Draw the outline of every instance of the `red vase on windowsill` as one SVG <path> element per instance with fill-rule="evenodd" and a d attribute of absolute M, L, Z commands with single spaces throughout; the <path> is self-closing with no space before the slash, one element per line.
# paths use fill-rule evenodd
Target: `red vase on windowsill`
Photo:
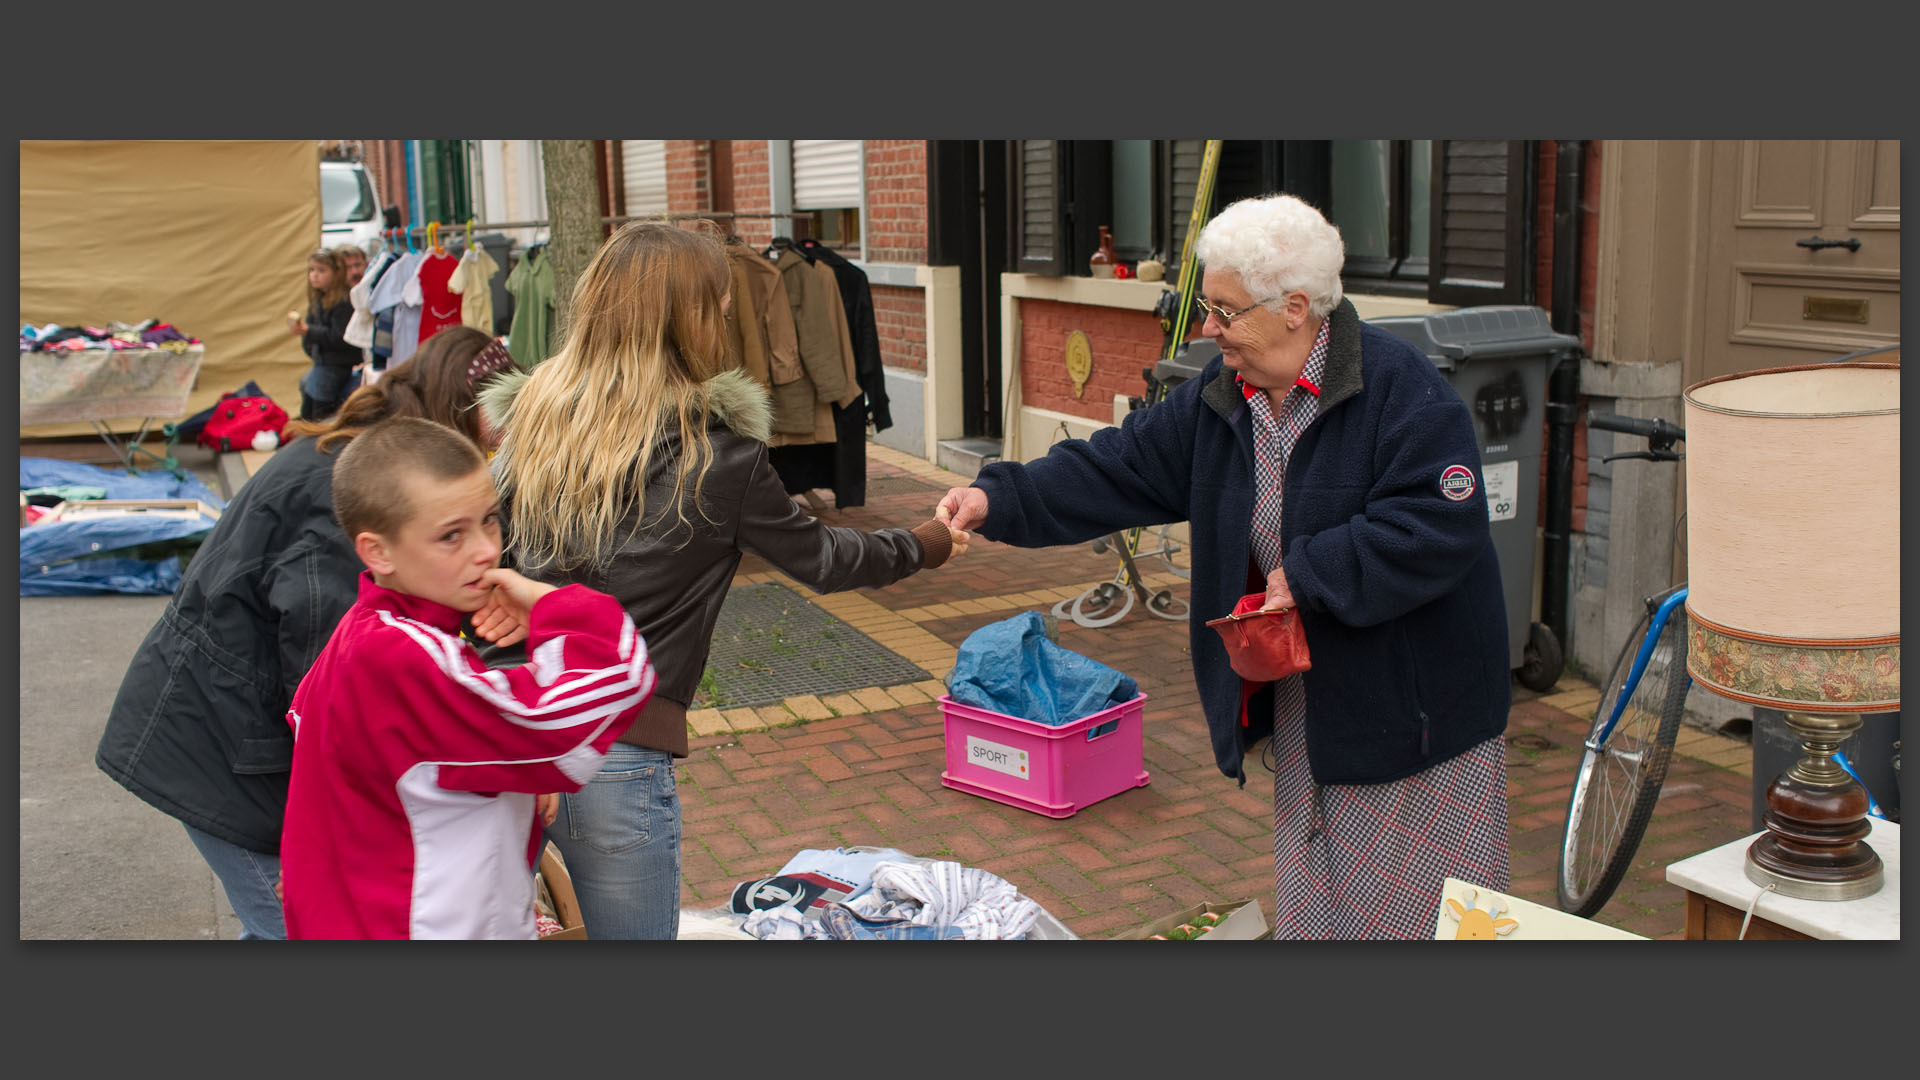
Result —
<path fill-rule="evenodd" d="M 1118 261 L 1113 245 L 1110 226 L 1104 225 L 1099 227 L 1100 247 L 1090 256 L 1089 263 L 1091 275 L 1096 278 L 1111 278 L 1115 276 L 1115 269 Z"/>

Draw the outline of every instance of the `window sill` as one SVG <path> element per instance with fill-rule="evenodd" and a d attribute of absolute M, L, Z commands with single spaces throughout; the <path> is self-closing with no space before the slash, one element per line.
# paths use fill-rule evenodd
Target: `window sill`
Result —
<path fill-rule="evenodd" d="M 1142 282 L 1135 279 L 1096 279 L 1088 277 L 1054 277 L 1016 273 L 1002 273 L 1002 295 L 1009 296 L 1152 312 L 1163 290 L 1175 288 L 1170 282 Z M 1347 293 L 1361 319 L 1423 314 L 1455 310 L 1453 305 L 1436 304 L 1420 298 L 1356 293 Z"/>
<path fill-rule="evenodd" d="M 1162 291 L 1173 288 L 1173 284 L 1165 281 L 1143 282 L 1136 279 L 1102 279 L 1068 276 L 1056 277 L 1019 273 L 1002 273 L 1002 295 L 1151 312 L 1158 303 Z"/>

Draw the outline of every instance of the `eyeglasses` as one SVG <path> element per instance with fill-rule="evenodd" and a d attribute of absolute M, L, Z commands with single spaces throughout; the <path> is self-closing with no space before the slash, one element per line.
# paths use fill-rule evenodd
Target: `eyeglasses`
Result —
<path fill-rule="evenodd" d="M 1221 322 L 1222 327 L 1230 328 L 1233 320 L 1253 310 L 1261 305 L 1257 302 L 1237 311 L 1229 312 L 1213 304 L 1203 297 L 1196 295 L 1193 300 L 1203 320 L 1210 314 Z"/>

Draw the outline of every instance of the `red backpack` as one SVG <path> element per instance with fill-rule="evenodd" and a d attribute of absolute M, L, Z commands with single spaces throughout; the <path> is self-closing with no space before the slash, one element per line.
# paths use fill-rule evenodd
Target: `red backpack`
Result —
<path fill-rule="evenodd" d="M 240 397 L 229 395 L 219 401 L 197 437 L 198 444 L 222 452 L 251 449 L 256 434 L 262 431 L 271 431 L 278 437 L 289 418 L 285 410 L 269 397 Z"/>

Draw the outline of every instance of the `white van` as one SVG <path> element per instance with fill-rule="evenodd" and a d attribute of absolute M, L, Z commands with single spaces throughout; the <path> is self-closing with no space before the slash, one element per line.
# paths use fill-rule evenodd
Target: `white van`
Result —
<path fill-rule="evenodd" d="M 322 247 L 328 249 L 351 243 L 371 254 L 376 247 L 384 222 L 377 193 L 371 176 L 362 163 L 353 161 L 321 160 L 320 165 L 320 192 L 322 215 Z"/>

